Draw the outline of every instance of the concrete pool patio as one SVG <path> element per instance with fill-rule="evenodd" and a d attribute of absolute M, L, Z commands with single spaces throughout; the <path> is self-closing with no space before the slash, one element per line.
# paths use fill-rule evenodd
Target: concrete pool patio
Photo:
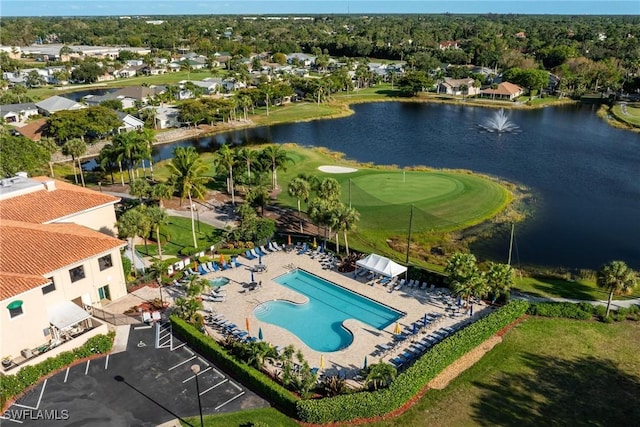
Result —
<path fill-rule="evenodd" d="M 245 290 L 247 283 L 251 281 L 251 270 L 259 261 L 239 257 L 240 267 L 220 272 L 207 274 L 202 278 L 227 277 L 232 281 L 221 289 L 226 291 L 225 301 L 219 302 L 202 301 L 206 310 L 222 315 L 241 329 L 245 329 L 248 318 L 250 335 L 257 337 L 261 327 L 264 340 L 276 346 L 293 345 L 296 350 L 300 350 L 311 367 L 320 367 L 320 358 L 324 355 L 324 368 L 321 372 L 327 375 L 336 375 L 342 371 L 348 379 L 356 376 L 363 365 L 366 356 L 369 364 L 382 360 L 386 362 L 409 347 L 411 340 L 407 339 L 394 347 L 391 351 L 383 352 L 383 347 L 392 343 L 395 322 L 381 331 L 355 319 L 347 319 L 343 324 L 353 335 L 353 343 L 346 348 L 338 351 L 321 353 L 310 348 L 294 334 L 281 327 L 259 321 L 253 314 L 254 308 L 265 302 L 275 300 L 286 300 L 296 303 L 306 303 L 305 296 L 277 283 L 273 279 L 296 268 L 308 271 L 352 291 L 406 313 L 398 322 L 403 330 L 411 328 L 412 323 L 422 319 L 425 314 L 440 314 L 439 321 L 422 330 L 425 334 L 443 327 L 454 327 L 476 320 L 487 312 L 488 308 L 484 303 L 476 301 L 473 306 L 473 317 L 461 309 L 457 316 L 451 316 L 446 304 L 454 302 L 445 290 L 438 288 L 425 290 L 405 287 L 390 293 L 388 289 L 377 283 L 373 287 L 360 278 L 354 280 L 354 274 L 325 269 L 319 261 L 306 254 L 299 255 L 294 250 L 289 252 L 274 252 L 262 257 L 262 263 L 267 266 L 267 271 L 260 273 L 253 272 L 254 281 L 262 283 L 259 288 L 249 292 Z M 213 327 L 207 326 L 207 333 L 219 340 L 224 336 Z M 415 338 L 420 339 L 426 335 L 419 333 Z"/>

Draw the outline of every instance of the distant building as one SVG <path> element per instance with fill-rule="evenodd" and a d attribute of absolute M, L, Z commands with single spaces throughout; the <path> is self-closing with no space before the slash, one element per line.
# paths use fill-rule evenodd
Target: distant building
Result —
<path fill-rule="evenodd" d="M 486 98 L 499 99 L 512 100 L 516 99 L 524 93 L 524 89 L 519 86 L 509 82 L 503 82 L 498 84 L 496 88 L 487 88 L 480 91 L 480 96 Z"/>

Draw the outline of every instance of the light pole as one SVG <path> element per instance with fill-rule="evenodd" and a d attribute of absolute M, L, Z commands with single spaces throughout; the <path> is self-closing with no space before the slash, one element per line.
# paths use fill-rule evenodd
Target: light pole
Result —
<path fill-rule="evenodd" d="M 204 427 L 202 410 L 200 394 L 199 387 L 198 375 L 200 371 L 200 366 L 197 364 L 195 364 L 191 366 L 191 371 L 194 373 L 195 377 L 196 386 L 198 402 L 199 413 L 200 417 L 200 421 L 201 427 Z"/>

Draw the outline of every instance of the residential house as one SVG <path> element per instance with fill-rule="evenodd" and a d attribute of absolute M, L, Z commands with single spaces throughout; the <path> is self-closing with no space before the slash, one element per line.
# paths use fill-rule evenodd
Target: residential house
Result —
<path fill-rule="evenodd" d="M 173 106 L 167 105 L 168 106 L 148 107 L 143 107 L 146 109 L 153 109 L 155 112 L 155 128 L 158 129 L 174 128 L 180 127 L 181 123 L 179 119 L 180 110 Z"/>
<path fill-rule="evenodd" d="M 498 99 L 509 100 L 511 101 L 516 99 L 524 93 L 524 89 L 519 86 L 509 82 L 503 82 L 498 84 L 496 88 L 488 88 L 480 90 L 480 96 L 485 98 Z"/>
<path fill-rule="evenodd" d="M 286 55 L 287 62 L 293 65 L 298 64 L 302 65 L 306 67 L 309 67 L 315 64 L 316 56 L 308 54 L 302 53 L 293 53 Z"/>
<path fill-rule="evenodd" d="M 23 103 L 19 104 L 10 104 L 0 105 L 0 118 L 4 119 L 5 123 L 16 123 L 25 121 L 28 118 L 40 114 L 37 107 L 35 103 Z"/>
<path fill-rule="evenodd" d="M 59 111 L 70 110 L 77 110 L 85 108 L 85 106 L 77 102 L 64 97 L 58 96 L 53 96 L 37 103 L 36 105 L 41 114 L 47 116 Z"/>
<path fill-rule="evenodd" d="M 438 44 L 438 48 L 441 50 L 456 49 L 460 49 L 458 41 L 443 41 Z"/>
<path fill-rule="evenodd" d="M 45 132 L 47 125 L 47 118 L 41 118 L 30 122 L 23 126 L 17 128 L 14 130 L 23 136 L 34 141 L 40 141 L 45 134 Z"/>
<path fill-rule="evenodd" d="M 120 111 L 116 112 L 118 116 L 122 122 L 122 125 L 118 128 L 117 132 L 119 133 L 128 132 L 136 130 L 140 130 L 144 128 L 144 122 L 141 120 L 129 114 Z"/>
<path fill-rule="evenodd" d="M 438 93 L 443 93 L 451 95 L 457 95 L 472 96 L 480 94 L 480 88 L 474 86 L 475 82 L 474 79 L 470 78 L 457 79 L 445 78 L 444 81 L 438 83 L 438 88 L 437 86 Z"/>
<path fill-rule="evenodd" d="M 45 177 L 29 178 L 23 172 L 14 177 L 0 180 L 0 297 L 0 355 L 19 363 L 27 360 L 34 363 L 63 350 L 69 350 L 85 342 L 90 336 L 108 331 L 106 326 L 90 316 L 93 308 L 126 295 L 126 286 L 120 252 L 127 243 L 115 237 L 115 205 L 119 198 Z M 46 351 L 43 356 L 30 358 Z"/>

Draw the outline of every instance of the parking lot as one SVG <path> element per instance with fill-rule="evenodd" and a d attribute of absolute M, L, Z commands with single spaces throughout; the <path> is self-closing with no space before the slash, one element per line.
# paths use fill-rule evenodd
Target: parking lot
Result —
<path fill-rule="evenodd" d="M 199 415 L 197 392 L 198 385 L 203 413 L 212 414 L 269 406 L 268 402 L 246 389 L 171 334 L 170 324 L 157 324 L 150 326 L 131 326 L 126 351 L 85 362 L 62 371 L 42 382 L 12 405 L 4 415 L 1 425 L 66 426 L 153 426 L 176 419 Z M 199 366 L 198 383 L 192 369 L 193 364 Z"/>

